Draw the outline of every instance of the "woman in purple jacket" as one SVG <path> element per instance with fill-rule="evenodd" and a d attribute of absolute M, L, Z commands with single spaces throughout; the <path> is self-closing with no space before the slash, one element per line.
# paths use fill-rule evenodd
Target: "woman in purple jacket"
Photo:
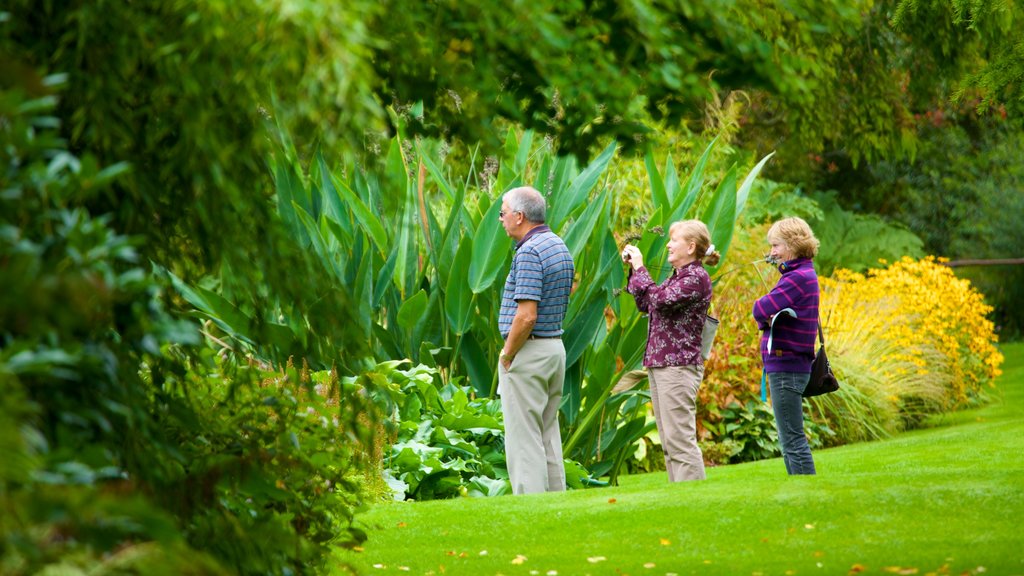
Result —
<path fill-rule="evenodd" d="M 812 260 L 817 253 L 819 242 L 806 222 L 793 216 L 774 223 L 767 234 L 770 250 L 770 259 L 777 263 L 781 276 L 775 287 L 766 295 L 757 300 L 753 307 L 753 315 L 761 332 L 760 349 L 768 381 L 781 450 L 787 471 L 790 475 L 815 474 L 815 466 L 804 430 L 802 394 L 808 383 L 814 357 L 819 313 L 819 284 Z"/>
<path fill-rule="evenodd" d="M 674 269 L 673 274 L 660 285 L 656 284 L 643 263 L 642 255 L 637 247 L 627 244 L 621 256 L 631 267 L 627 291 L 634 296 L 638 309 L 649 314 L 649 335 L 643 363 L 647 368 L 653 411 L 664 451 L 665 462 L 670 482 L 705 479 L 703 456 L 696 442 L 696 396 L 704 371 L 701 343 L 702 330 L 712 295 L 711 281 L 701 261 L 713 266 L 719 262 L 720 255 L 711 244 L 707 227 L 697 219 L 672 223 L 667 249 L 668 262 Z"/>

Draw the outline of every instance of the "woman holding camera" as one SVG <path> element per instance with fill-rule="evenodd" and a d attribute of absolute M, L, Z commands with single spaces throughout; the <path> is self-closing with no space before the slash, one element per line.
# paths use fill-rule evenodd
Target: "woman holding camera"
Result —
<path fill-rule="evenodd" d="M 656 284 L 643 263 L 642 255 L 636 246 L 626 245 L 621 258 L 631 266 L 627 290 L 634 298 L 639 310 L 649 314 L 648 340 L 643 363 L 647 367 L 653 411 L 664 451 L 665 462 L 670 481 L 702 480 L 706 477 L 702 453 L 696 441 L 696 396 L 705 371 L 701 352 L 702 331 L 712 295 L 711 280 L 702 263 L 717 264 L 721 256 L 711 243 L 707 227 L 697 219 L 672 223 L 667 250 L 668 262 L 673 268 L 673 274 L 660 285 Z"/>

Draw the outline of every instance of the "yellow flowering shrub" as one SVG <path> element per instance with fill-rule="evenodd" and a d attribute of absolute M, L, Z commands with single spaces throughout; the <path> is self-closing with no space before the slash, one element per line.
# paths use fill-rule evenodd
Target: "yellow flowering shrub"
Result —
<path fill-rule="evenodd" d="M 993 323 L 986 317 L 992 310 L 968 281 L 957 278 L 951 269 L 933 256 L 918 260 L 904 258 L 883 269 L 871 270 L 865 275 L 839 269 L 831 278 L 820 278 L 822 293 L 822 317 L 828 341 L 829 356 L 838 371 L 849 379 L 852 386 L 866 385 L 898 404 L 909 398 L 941 404 L 941 409 L 961 404 L 976 396 L 984 385 L 993 383 L 1003 359 L 997 348 Z"/>

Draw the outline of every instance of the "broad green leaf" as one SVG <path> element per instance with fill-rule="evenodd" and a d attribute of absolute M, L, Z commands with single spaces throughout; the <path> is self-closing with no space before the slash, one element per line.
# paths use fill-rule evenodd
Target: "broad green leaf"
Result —
<path fill-rule="evenodd" d="M 600 407 L 610 395 L 610 391 L 617 381 L 616 374 L 616 355 L 609 345 L 604 344 L 597 347 L 594 354 L 590 355 L 588 366 L 588 385 L 584 391 L 583 400 L 587 410 Z"/>
<path fill-rule="evenodd" d="M 432 177 L 434 181 L 450 201 L 454 201 L 455 199 L 452 187 L 443 173 L 434 161 L 425 152 L 421 146 L 417 145 L 419 159 L 423 162 L 425 167 Z"/>
<path fill-rule="evenodd" d="M 421 289 L 410 298 L 403 302 L 399 309 L 398 316 L 398 322 L 401 327 L 410 330 L 412 330 L 422 317 L 427 307 L 428 301 L 428 296 L 425 290 Z"/>
<path fill-rule="evenodd" d="M 736 188 L 737 171 L 734 164 L 720 184 L 701 218 L 708 226 L 711 237 L 711 241 L 721 253 L 725 254 L 731 241 L 737 216 L 736 211 L 736 203 L 737 199 Z"/>
<path fill-rule="evenodd" d="M 668 209 L 669 205 L 668 197 L 666 193 L 664 182 L 661 175 L 658 170 L 654 156 L 653 147 L 649 145 L 645 157 L 645 165 L 647 169 L 648 180 L 650 184 L 653 205 L 655 209 L 661 208 Z"/>
<path fill-rule="evenodd" d="M 684 218 L 696 200 L 698 194 L 704 182 L 704 171 L 713 148 L 720 136 L 716 136 L 708 145 L 692 171 L 683 190 L 683 197 L 671 212 L 671 216 L 668 222 L 679 220 Z"/>
<path fill-rule="evenodd" d="M 489 357 L 483 345 L 495 337 L 500 338 L 497 333 L 496 318 L 494 318 L 493 334 L 491 338 L 482 337 L 474 332 L 469 332 L 459 338 L 459 358 L 469 378 L 469 382 L 479 397 L 487 397 L 492 396 L 492 388 L 496 383 L 494 370 L 497 366 L 497 356 Z"/>
<path fill-rule="evenodd" d="M 428 302 L 420 316 L 419 320 L 414 326 L 409 340 L 405 344 L 405 352 L 404 356 L 412 358 L 418 357 L 420 343 L 440 340 L 443 336 L 442 332 L 448 328 L 446 324 L 443 297 L 443 290 L 435 289 L 429 293 Z"/>
<path fill-rule="evenodd" d="M 308 243 L 305 228 L 299 221 L 295 213 L 294 205 L 305 193 L 301 180 L 296 173 L 293 164 L 280 160 L 274 163 L 274 171 L 278 204 L 278 211 L 283 221 L 294 236 L 304 245 Z"/>
<path fill-rule="evenodd" d="M 342 204 L 341 198 L 332 178 L 332 174 L 328 168 L 321 152 L 318 149 L 315 160 L 319 168 L 321 179 L 321 187 L 326 207 L 325 213 L 340 223 L 346 218 L 347 211 Z"/>
<path fill-rule="evenodd" d="M 606 169 L 614 156 L 618 145 L 614 141 L 590 164 L 574 179 L 568 189 L 561 191 L 555 188 L 550 199 L 547 214 L 547 222 L 553 230 L 559 230 L 565 219 L 580 205 L 585 202 L 590 192 Z"/>
<path fill-rule="evenodd" d="M 317 256 L 323 268 L 333 274 L 339 281 L 344 282 L 344 278 L 341 268 L 327 249 L 318 225 L 309 214 L 295 204 L 295 214 L 297 218 L 305 228 L 306 233 Z"/>
<path fill-rule="evenodd" d="M 495 201 L 486 212 L 479 225 L 473 239 L 473 245 L 472 258 L 469 271 L 469 285 L 473 293 L 480 293 L 490 288 L 501 269 L 503 264 L 509 257 L 513 243 L 502 226 L 499 219 L 499 214 L 501 207 L 500 201 Z"/>
<path fill-rule="evenodd" d="M 353 190 L 342 180 L 335 178 L 332 174 L 337 189 L 341 194 L 347 206 L 353 213 L 356 219 L 373 241 L 375 248 L 383 254 L 388 250 L 388 236 L 379 218 Z"/>
<path fill-rule="evenodd" d="M 767 162 L 776 152 L 773 151 L 762 158 L 759 162 L 747 175 L 737 191 L 736 208 L 735 212 L 737 219 L 741 215 L 753 184 L 762 169 Z M 724 250 L 721 255 L 725 256 Z"/>
<path fill-rule="evenodd" d="M 472 307 L 474 295 L 469 286 L 468 280 L 470 263 L 472 258 L 472 237 L 465 237 L 461 242 L 453 262 L 445 293 L 445 311 L 452 331 L 461 336 L 468 331 L 472 324 Z"/>
<path fill-rule="evenodd" d="M 606 304 L 603 292 L 595 291 L 588 301 L 581 307 L 580 311 L 572 321 L 567 324 L 563 340 L 566 344 L 566 366 L 571 365 L 577 361 L 594 340 L 594 335 L 604 320 L 604 311 Z"/>
<path fill-rule="evenodd" d="M 680 187 L 678 171 L 671 154 L 667 154 L 664 181 L 666 197 L 669 203 L 665 208 L 665 214 L 673 212 L 670 208 L 677 206 L 677 202 L 680 197 Z"/>
<path fill-rule="evenodd" d="M 173 284 L 181 295 L 206 317 L 215 323 L 233 337 L 252 345 L 256 344 L 250 339 L 250 332 L 252 328 L 252 319 L 233 304 L 215 292 L 201 287 L 191 287 L 187 285 L 172 273 L 168 271 Z"/>
<path fill-rule="evenodd" d="M 607 227 L 608 216 L 607 205 L 608 189 L 606 188 L 597 198 L 590 202 L 580 217 L 573 222 L 569 230 L 562 230 L 562 235 L 574 261 L 578 261 L 588 241 L 592 239 L 595 228 L 602 230 Z"/>
<path fill-rule="evenodd" d="M 417 244 L 416 223 L 418 219 L 416 201 L 410 187 L 407 186 L 404 209 L 399 224 L 398 230 L 391 249 L 397 251 L 398 255 L 394 279 L 402 298 L 408 297 L 417 287 L 417 281 L 419 270 L 419 249 Z"/>
<path fill-rule="evenodd" d="M 515 156 L 514 168 L 516 173 L 521 179 L 526 170 L 526 166 L 532 146 L 533 134 L 533 130 L 526 130 L 520 140 L 518 150 Z"/>
<path fill-rule="evenodd" d="M 373 309 L 378 309 L 381 305 L 382 300 L 388 290 L 394 290 L 393 277 L 398 257 L 398 251 L 390 251 L 387 259 L 383 266 L 378 270 L 374 288 L 373 301 Z"/>
<path fill-rule="evenodd" d="M 500 166 L 495 182 L 492 189 L 502 193 L 518 185 L 522 182 L 522 173 L 517 171 L 515 164 L 515 159 L 519 150 L 519 143 L 514 128 L 510 128 L 507 133 L 505 143 L 503 159 Z"/>

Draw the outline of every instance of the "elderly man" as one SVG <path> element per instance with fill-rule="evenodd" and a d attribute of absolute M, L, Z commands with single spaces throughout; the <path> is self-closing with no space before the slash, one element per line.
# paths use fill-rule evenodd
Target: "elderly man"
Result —
<path fill-rule="evenodd" d="M 562 396 L 566 357 L 561 335 L 574 273 L 573 260 L 564 242 L 545 225 L 546 201 L 537 190 L 529 187 L 511 189 L 503 197 L 500 218 L 506 233 L 516 241 L 516 252 L 505 284 L 499 316 L 499 330 L 505 340 L 500 356 L 499 384 L 506 434 L 505 442 L 508 470 L 514 494 L 522 494 L 565 490 L 565 479 L 558 416 Z"/>

